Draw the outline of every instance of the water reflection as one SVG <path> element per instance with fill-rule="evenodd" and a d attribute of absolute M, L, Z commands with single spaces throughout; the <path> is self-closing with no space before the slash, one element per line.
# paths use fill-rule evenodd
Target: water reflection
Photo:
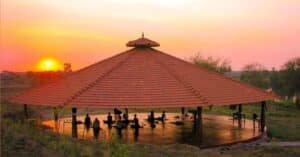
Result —
<path fill-rule="evenodd" d="M 169 144 L 178 143 L 189 144 L 201 147 L 205 147 L 229 143 L 250 139 L 259 135 L 260 134 L 259 129 L 254 129 L 253 126 L 258 126 L 257 122 L 254 123 L 252 120 L 247 120 L 243 123 L 242 128 L 240 124 L 232 123 L 232 117 L 208 115 L 203 115 L 202 125 L 194 122 L 192 113 L 185 117 L 180 114 L 174 113 L 166 113 L 166 119 L 164 123 L 160 121 L 155 121 L 155 127 L 151 126 L 151 123 L 148 122 L 148 113 L 137 113 L 141 127 L 137 128 L 132 127 L 131 123 L 123 129 L 118 129 L 114 123 L 111 127 L 102 121 L 107 119 L 107 115 L 89 115 L 92 120 L 98 117 L 101 129 L 96 137 L 91 129 L 86 129 L 84 124 L 78 124 L 77 133 L 78 138 L 83 139 L 91 139 L 96 138 L 99 140 L 106 140 L 126 142 L 133 142 L 157 144 Z M 56 131 L 62 134 L 72 135 L 72 129 L 71 118 L 58 119 Z M 54 121 L 44 121 L 43 124 L 53 128 L 55 131 L 55 125 Z M 76 120 L 84 121 L 84 116 L 78 116 Z M 135 114 L 129 114 L 129 119 L 132 120 Z"/>
<path fill-rule="evenodd" d="M 134 141 L 137 142 L 138 140 L 139 133 L 139 129 L 135 129 L 134 132 Z"/>

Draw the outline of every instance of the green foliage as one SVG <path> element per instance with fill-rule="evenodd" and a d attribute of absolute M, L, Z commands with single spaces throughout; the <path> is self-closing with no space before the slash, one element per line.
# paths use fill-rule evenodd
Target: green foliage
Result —
<path fill-rule="evenodd" d="M 131 145 L 127 145 L 114 142 L 109 142 L 109 146 L 110 154 L 111 157 L 127 157 L 129 152 L 130 146 Z"/>
<path fill-rule="evenodd" d="M 284 84 L 283 79 L 281 73 L 282 72 L 277 71 L 273 68 L 271 72 L 270 73 L 270 85 L 272 89 L 273 90 L 277 93 L 281 95 L 287 95 L 285 94 L 286 92 L 285 93 L 286 89 L 285 91 L 286 86 Z"/>
<path fill-rule="evenodd" d="M 243 69 L 243 71 L 240 77 L 240 81 L 241 80 L 255 86 L 266 89 L 270 88 L 278 94 L 291 97 L 295 95 L 299 97 L 300 93 L 300 57 L 296 58 L 288 61 L 283 65 L 281 70 L 277 71 L 273 68 L 272 71 L 267 71 L 261 64 L 255 63 L 246 65 Z"/>
<path fill-rule="evenodd" d="M 210 56 L 206 58 L 200 55 L 200 53 L 199 53 L 194 56 L 190 58 L 190 61 L 194 64 L 201 67 L 205 68 L 212 71 L 218 72 L 224 74 L 226 72 L 230 72 L 231 70 L 231 68 L 230 61 L 226 60 L 223 60 L 219 58 L 215 58 L 211 56 Z"/>
<path fill-rule="evenodd" d="M 9 119 L 2 119 L 2 125 L 4 126 L 1 139 L 2 140 L 1 145 L 2 149 L 1 149 L 3 156 L 20 156 L 18 155 L 27 156 L 40 156 L 41 151 L 45 149 L 52 150 L 55 152 L 57 152 L 55 156 L 76 157 L 88 157 L 97 156 L 101 157 L 106 150 L 101 148 L 103 148 L 102 144 L 98 143 L 88 143 L 80 142 L 77 140 L 67 136 L 57 135 L 49 131 L 40 128 L 30 124 L 26 122 L 17 121 L 13 121 Z M 97 149 L 94 148 L 97 147 Z"/>
<path fill-rule="evenodd" d="M 243 81 L 255 86 L 266 89 L 270 86 L 270 83 L 268 77 L 269 73 L 268 72 L 262 65 L 257 63 L 252 63 L 254 64 L 249 64 L 245 66 L 244 65 L 243 71 L 240 78 Z"/>
<path fill-rule="evenodd" d="M 300 57 L 294 59 L 293 59 L 292 59 L 285 63 L 282 68 L 281 70 L 281 74 L 282 82 L 283 83 L 285 87 L 284 89 L 288 96 L 300 95 Z"/>

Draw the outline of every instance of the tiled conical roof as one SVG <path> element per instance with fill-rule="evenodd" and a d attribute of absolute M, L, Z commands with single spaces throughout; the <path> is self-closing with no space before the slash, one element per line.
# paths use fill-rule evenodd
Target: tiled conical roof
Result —
<path fill-rule="evenodd" d="M 159 43 L 156 42 L 151 40 L 144 37 L 144 33 L 142 33 L 142 37 L 138 39 L 131 41 L 129 41 L 126 45 L 129 47 L 156 47 L 160 46 Z"/>
<path fill-rule="evenodd" d="M 275 96 L 264 91 L 241 82 L 226 77 L 220 74 L 206 70 L 157 50 L 150 47 L 158 44 L 145 38 L 141 38 L 127 44 L 128 46 L 135 45 L 134 48 L 82 69 L 65 78 L 27 91 L 11 99 L 11 102 L 26 104 L 52 106 L 58 106 L 69 105 L 79 107 L 112 108 L 116 107 L 139 108 L 183 107 L 218 105 L 226 105 L 265 101 L 274 99 Z"/>

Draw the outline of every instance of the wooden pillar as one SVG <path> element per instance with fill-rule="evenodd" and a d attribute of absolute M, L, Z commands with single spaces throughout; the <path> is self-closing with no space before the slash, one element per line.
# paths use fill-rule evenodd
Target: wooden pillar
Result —
<path fill-rule="evenodd" d="M 27 119 L 29 117 L 27 104 L 24 104 L 24 117 Z"/>
<path fill-rule="evenodd" d="M 202 133 L 202 107 L 197 107 L 197 121 L 198 127 L 197 125 L 198 132 L 197 130 L 198 135 L 200 135 L 201 137 Z"/>
<path fill-rule="evenodd" d="M 262 102 L 261 103 L 261 111 L 260 126 L 261 132 L 264 132 L 265 130 L 265 114 L 266 102 L 264 101 Z"/>
<path fill-rule="evenodd" d="M 185 114 L 185 108 L 183 106 L 181 109 L 181 113 L 184 114 Z"/>
<path fill-rule="evenodd" d="M 77 111 L 77 108 L 72 108 L 72 137 L 73 137 L 77 138 L 78 134 L 77 136 L 77 119 L 76 115 Z"/>
<path fill-rule="evenodd" d="M 197 107 L 197 111 L 198 121 L 202 121 L 202 107 Z"/>
<path fill-rule="evenodd" d="M 238 125 L 241 129 L 242 125 L 242 104 L 239 104 L 238 107 Z"/>
<path fill-rule="evenodd" d="M 58 109 L 59 108 L 55 107 L 53 109 L 54 119 L 56 123 L 58 120 Z"/>
<path fill-rule="evenodd" d="M 239 104 L 238 106 L 238 110 L 239 114 L 242 114 L 242 104 Z"/>
<path fill-rule="evenodd" d="M 198 123 L 197 122 L 197 112 L 195 111 L 193 111 L 193 116 L 194 124 Z"/>
<path fill-rule="evenodd" d="M 195 110 L 194 109 L 192 113 L 193 115 L 193 131 L 196 136 L 198 131 L 196 130 L 198 130 L 197 127 L 198 126 L 197 123 L 197 111 Z"/>

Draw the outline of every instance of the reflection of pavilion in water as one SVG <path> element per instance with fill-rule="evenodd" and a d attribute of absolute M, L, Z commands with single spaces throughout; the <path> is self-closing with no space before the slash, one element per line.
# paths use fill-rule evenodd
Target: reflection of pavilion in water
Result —
<path fill-rule="evenodd" d="M 129 126 L 120 132 L 114 127 L 110 128 L 102 121 L 107 119 L 107 115 L 90 115 L 91 119 L 95 119 L 97 117 L 100 121 L 101 130 L 99 135 L 98 140 L 113 141 L 118 141 L 126 143 L 129 142 L 148 143 L 155 144 L 167 144 L 178 143 L 189 144 L 202 147 L 206 147 L 231 143 L 248 140 L 256 137 L 260 135 L 259 129 L 253 129 L 253 122 L 250 120 L 245 120 L 233 122 L 230 116 L 203 115 L 203 122 L 202 126 L 194 121 L 192 113 L 187 116 L 175 113 L 167 113 L 167 121 L 163 123 L 157 120 L 155 128 L 151 128 L 150 124 L 146 121 L 148 114 L 146 113 L 139 113 L 138 116 L 140 123 L 143 127 L 138 130 L 138 134 L 134 129 Z M 70 118 L 59 119 L 58 124 L 57 131 L 62 134 L 71 135 L 72 133 L 72 127 Z M 94 139 L 93 130 L 92 128 L 87 131 L 83 124 L 78 124 L 77 134 L 79 139 Z M 46 121 L 42 124 L 48 125 L 54 128 L 54 121 Z M 78 117 L 78 121 L 84 121 L 84 116 Z M 129 118 L 133 120 L 133 114 L 129 114 Z M 183 125 L 176 125 L 176 123 L 182 124 L 179 122 L 183 122 Z"/>

